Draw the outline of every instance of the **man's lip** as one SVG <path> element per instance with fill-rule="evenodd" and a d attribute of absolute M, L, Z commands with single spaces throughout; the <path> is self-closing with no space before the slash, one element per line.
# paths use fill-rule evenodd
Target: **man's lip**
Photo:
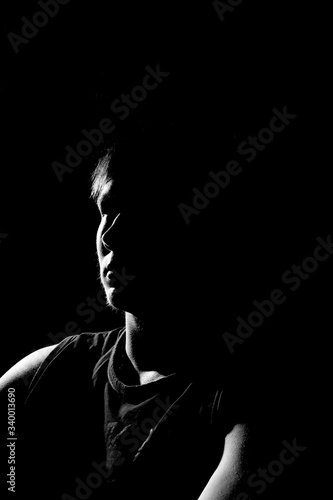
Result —
<path fill-rule="evenodd" d="M 111 271 L 107 271 L 106 275 L 105 273 L 105 278 L 107 281 L 111 281 L 114 277 L 114 273 Z"/>
<path fill-rule="evenodd" d="M 113 266 L 109 266 L 105 268 L 103 272 L 103 276 L 106 277 L 110 274 L 113 275 L 115 270 L 116 270 L 116 268 L 113 264 Z"/>
<path fill-rule="evenodd" d="M 115 271 L 120 273 L 124 266 L 113 263 L 105 267 L 103 271 L 103 275 L 105 278 L 109 274 L 113 276 L 115 272 Z"/>
<path fill-rule="evenodd" d="M 126 263 L 124 263 L 125 258 L 120 260 L 116 259 L 111 259 L 107 261 L 106 261 L 102 267 L 102 276 L 106 278 L 106 277 L 110 272 L 113 276 L 115 272 L 116 273 L 121 274 L 123 270 L 131 274 L 135 266 L 133 266 L 133 262 L 131 260 L 131 264 L 129 264 L 129 260 L 126 259 Z"/>

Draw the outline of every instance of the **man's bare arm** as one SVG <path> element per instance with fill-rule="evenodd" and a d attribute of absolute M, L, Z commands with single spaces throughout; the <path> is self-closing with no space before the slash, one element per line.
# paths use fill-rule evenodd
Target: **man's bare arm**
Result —
<path fill-rule="evenodd" d="M 250 433 L 247 425 L 243 424 L 237 424 L 233 429 L 226 437 L 224 450 L 222 459 L 199 498 L 199 500 L 236 500 L 239 494 L 239 500 L 242 498 L 242 494 L 246 486 L 246 481 L 248 473 L 249 462 L 248 445 L 250 441 L 249 437 Z"/>
<path fill-rule="evenodd" d="M 22 359 L 8 370 L 0 379 L 0 391 L 3 391 L 10 387 L 19 388 L 27 388 L 37 370 L 46 358 L 55 348 L 58 344 L 44 347 L 35 351 Z"/>

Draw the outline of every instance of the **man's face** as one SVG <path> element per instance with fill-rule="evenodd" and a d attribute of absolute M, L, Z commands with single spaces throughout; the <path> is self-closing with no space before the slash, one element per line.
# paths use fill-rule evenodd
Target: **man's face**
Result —
<path fill-rule="evenodd" d="M 124 204 L 120 205 L 120 198 L 116 192 L 116 187 L 114 181 L 105 182 L 97 203 L 101 218 L 100 224 L 97 233 L 97 252 L 100 270 L 100 279 L 105 291 L 107 300 L 112 307 L 126 310 L 128 306 L 124 300 L 128 286 L 130 286 L 135 278 L 133 271 L 129 272 L 129 264 L 128 259 L 125 254 L 125 238 L 126 232 L 124 218 Z"/>
<path fill-rule="evenodd" d="M 175 286 L 180 276 L 181 271 L 178 267 L 178 254 L 174 231 L 174 224 L 172 218 L 172 210 L 163 190 L 159 189 L 151 190 L 147 183 L 137 178 L 131 179 L 110 181 L 105 183 L 97 203 L 101 216 L 101 220 L 97 234 L 97 249 L 100 271 L 100 279 L 105 291 L 108 303 L 114 308 L 137 314 L 149 308 L 158 306 L 175 296 Z"/>

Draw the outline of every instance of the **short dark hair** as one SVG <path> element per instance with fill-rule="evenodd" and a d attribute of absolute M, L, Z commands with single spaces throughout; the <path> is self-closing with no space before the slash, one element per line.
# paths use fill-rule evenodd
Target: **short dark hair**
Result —
<path fill-rule="evenodd" d="M 93 172 L 91 176 L 91 198 L 97 203 L 100 195 L 102 191 L 104 185 L 112 180 L 110 168 L 110 164 L 112 156 L 115 150 L 115 147 L 110 147 L 104 155 L 99 159 L 97 166 Z"/>
<path fill-rule="evenodd" d="M 177 181 L 181 174 L 179 166 L 179 160 L 176 156 L 182 148 L 181 143 L 182 138 L 177 137 L 177 133 L 173 123 L 169 121 L 155 120 L 147 120 L 132 123 L 125 131 L 114 136 L 112 143 L 104 147 L 99 156 L 96 167 L 91 175 L 91 198 L 97 202 L 105 184 L 118 178 L 126 181 L 130 176 L 137 180 L 143 181 L 153 188 L 161 184 L 166 185 L 170 184 L 170 177 L 174 178 L 177 170 Z"/>

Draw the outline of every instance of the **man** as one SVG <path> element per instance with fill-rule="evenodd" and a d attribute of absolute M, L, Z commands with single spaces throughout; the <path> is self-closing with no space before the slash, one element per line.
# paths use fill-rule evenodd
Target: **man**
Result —
<path fill-rule="evenodd" d="M 70 336 L 56 345 L 41 348 L 16 364 L 1 379 L 2 397 L 6 404 L 9 389 L 15 389 L 17 432 L 16 468 L 17 494 L 46 499 L 96 499 L 165 498 L 213 500 L 250 498 L 246 492 L 249 472 L 265 459 L 264 430 L 258 433 L 263 416 L 254 424 L 245 389 L 236 388 L 227 372 L 222 350 L 217 352 L 217 345 L 209 332 L 207 316 L 214 313 L 207 309 L 213 290 L 204 272 L 205 265 L 210 270 L 207 250 L 195 231 L 189 233 L 178 210 L 178 203 L 192 166 L 188 161 L 186 141 L 167 125 L 153 125 L 120 140 L 104 154 L 93 175 L 92 197 L 96 200 L 101 219 L 97 234 L 97 251 L 101 280 L 108 304 L 112 309 L 124 312 L 125 325 L 110 332 Z"/>

